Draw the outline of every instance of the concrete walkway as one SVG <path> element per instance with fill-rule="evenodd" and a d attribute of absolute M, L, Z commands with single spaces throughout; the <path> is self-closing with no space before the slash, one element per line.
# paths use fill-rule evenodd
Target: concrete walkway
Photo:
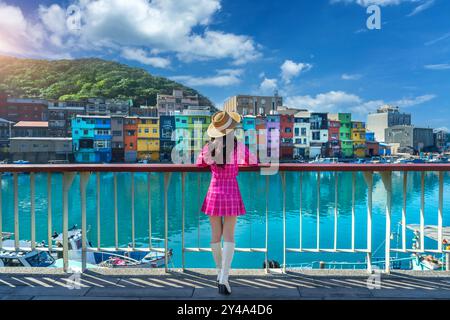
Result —
<path fill-rule="evenodd" d="M 38 271 L 32 270 L 2 269 L 0 273 L 0 300 L 26 300 L 73 299 L 78 300 L 149 299 L 182 299 L 205 300 L 223 299 L 238 300 L 259 299 L 263 300 L 292 299 L 350 299 L 354 300 L 383 299 L 450 299 L 450 273 L 422 273 L 404 272 L 381 276 L 381 288 L 370 290 L 367 285 L 368 275 L 363 272 L 353 271 L 313 271 L 293 272 L 286 274 L 273 273 L 267 274 L 260 270 L 234 270 L 231 279 L 234 294 L 229 297 L 218 295 L 213 270 L 192 270 L 184 272 L 174 271 L 167 274 L 159 270 L 142 270 L 138 269 L 90 271 L 79 276 L 67 274 L 57 270 L 42 269 Z"/>

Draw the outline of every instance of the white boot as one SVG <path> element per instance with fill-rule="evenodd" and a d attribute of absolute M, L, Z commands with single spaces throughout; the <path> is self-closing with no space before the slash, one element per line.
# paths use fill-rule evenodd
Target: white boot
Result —
<path fill-rule="evenodd" d="M 219 242 L 215 243 L 211 243 L 211 247 L 213 256 L 218 274 L 217 277 L 217 282 L 219 282 L 221 274 L 222 264 L 222 252 L 221 243 Z"/>
<path fill-rule="evenodd" d="M 230 287 L 228 279 L 235 248 L 235 243 L 229 242 L 224 242 L 223 246 L 222 255 L 222 269 L 221 276 L 219 282 L 219 293 L 226 294 L 231 294 L 231 287 Z"/>

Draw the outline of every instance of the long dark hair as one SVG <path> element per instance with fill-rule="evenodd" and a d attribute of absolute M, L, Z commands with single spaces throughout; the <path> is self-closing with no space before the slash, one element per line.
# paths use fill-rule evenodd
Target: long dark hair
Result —
<path fill-rule="evenodd" d="M 226 136 L 223 137 L 218 139 L 222 139 L 223 145 L 223 147 L 221 151 L 222 159 L 221 163 L 216 163 L 216 165 L 220 167 L 224 167 L 227 163 L 227 161 L 232 153 L 236 152 L 237 148 L 238 139 L 234 136 L 234 150 L 227 150 Z M 214 159 L 216 156 L 216 148 L 212 147 L 211 142 L 215 142 L 216 138 L 211 138 L 210 146 L 212 148 L 211 155 Z"/>

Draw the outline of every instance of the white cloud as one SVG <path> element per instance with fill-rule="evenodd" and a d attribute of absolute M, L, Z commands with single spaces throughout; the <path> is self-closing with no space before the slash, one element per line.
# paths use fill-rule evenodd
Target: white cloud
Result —
<path fill-rule="evenodd" d="M 430 65 L 424 65 L 425 69 L 432 70 L 446 70 L 450 69 L 450 64 L 432 64 Z"/>
<path fill-rule="evenodd" d="M 165 58 L 160 57 L 150 56 L 142 49 L 124 48 L 122 51 L 121 56 L 126 59 L 128 60 L 132 60 L 137 61 L 143 64 L 152 66 L 158 68 L 168 68 L 170 65 L 170 60 Z"/>
<path fill-rule="evenodd" d="M 381 106 L 387 104 L 384 100 L 372 100 L 366 101 L 359 96 L 342 91 L 331 91 L 326 93 L 322 93 L 315 96 L 305 95 L 307 96 L 292 96 L 287 98 L 285 102 L 287 106 L 300 109 L 307 109 L 312 111 L 333 113 L 342 112 L 349 112 L 355 114 L 356 117 L 364 118 L 368 113 L 376 111 Z M 425 103 L 435 98 L 437 96 L 430 94 L 420 96 L 411 98 L 404 98 L 397 101 L 387 103 L 404 108 L 410 107 Z"/>
<path fill-rule="evenodd" d="M 414 16 L 430 8 L 434 5 L 435 1 L 436 0 L 427 0 L 427 1 L 423 3 L 418 6 L 409 14 L 408 13 L 408 17 Z"/>
<path fill-rule="evenodd" d="M 358 74 L 348 74 L 344 73 L 343 75 L 342 73 L 341 79 L 344 80 L 357 80 L 361 79 L 362 75 Z"/>
<path fill-rule="evenodd" d="M 278 84 L 278 83 L 277 79 L 273 79 L 265 78 L 264 79 L 260 85 L 259 90 L 260 94 L 269 95 L 273 95 L 275 90 L 277 90 Z"/>
<path fill-rule="evenodd" d="M 291 79 L 298 76 L 299 75 L 303 72 L 305 72 L 311 69 L 313 65 L 306 63 L 295 63 L 295 62 L 291 60 L 287 60 L 282 64 L 281 69 L 281 74 L 282 78 L 285 83 L 290 83 Z"/>
<path fill-rule="evenodd" d="M 319 94 L 314 97 L 309 95 L 303 96 L 298 96 L 288 97 L 286 101 L 286 105 L 292 107 L 302 109 L 308 109 L 312 111 L 331 112 L 339 108 L 343 107 L 347 107 L 360 104 L 362 102 L 361 98 L 353 94 L 349 94 L 345 92 L 341 91 L 329 91 L 331 92 L 323 93 Z"/>
<path fill-rule="evenodd" d="M 344 3 L 348 4 L 355 3 L 362 6 L 367 7 L 371 5 L 387 6 L 394 5 L 399 5 L 403 3 L 412 3 L 422 1 L 420 0 L 333 0 L 329 1 L 333 4 L 336 3 Z"/>
<path fill-rule="evenodd" d="M 449 128 L 444 126 L 445 127 L 440 127 L 435 129 L 434 131 L 436 132 L 443 131 L 449 133 L 450 131 L 450 129 Z"/>
<path fill-rule="evenodd" d="M 8 5 L 0 0 L 0 53 L 9 54 L 19 54 L 19 55 L 27 53 L 32 48 L 37 48 L 41 49 L 45 38 L 44 31 L 41 25 L 31 23 L 27 21 L 22 11 L 19 7 Z"/>
<path fill-rule="evenodd" d="M 63 50 L 70 52 L 77 50 L 110 50 L 121 52 L 123 48 L 144 48 L 150 52 L 173 53 L 180 59 L 184 61 L 219 59 L 229 59 L 236 64 L 244 64 L 261 56 L 256 43 L 248 36 L 223 32 L 219 30 L 212 30 L 211 26 L 214 16 L 221 8 L 220 0 L 94 0 L 73 0 L 68 4 L 77 6 L 80 19 L 80 27 L 75 30 L 68 29 L 67 19 L 71 19 L 76 16 L 66 18 L 67 9 L 57 4 L 39 7 L 37 14 L 38 19 L 37 24 L 44 35 L 40 46 L 32 46 L 25 48 L 27 42 L 15 40 L 22 35 L 29 34 L 38 28 L 29 28 L 29 23 L 18 7 L 3 5 L 0 0 L 0 11 L 1 49 L 7 48 L 14 53 L 21 51 L 37 54 L 44 43 L 59 54 Z M 5 39 L 4 35 L 8 35 L 7 44 Z M 30 47 L 35 52 L 30 52 Z"/>
<path fill-rule="evenodd" d="M 430 94 L 420 96 L 411 98 L 404 98 L 395 102 L 394 104 L 400 107 L 410 107 L 425 103 L 432 100 L 436 98 L 436 95 Z"/>
<path fill-rule="evenodd" d="M 203 86 L 224 87 L 238 84 L 242 81 L 240 77 L 244 71 L 240 69 L 224 69 L 217 71 L 216 75 L 207 77 L 203 77 L 185 76 L 184 75 L 171 77 L 172 80 L 181 82 L 186 85 L 194 87 L 199 86 Z"/>

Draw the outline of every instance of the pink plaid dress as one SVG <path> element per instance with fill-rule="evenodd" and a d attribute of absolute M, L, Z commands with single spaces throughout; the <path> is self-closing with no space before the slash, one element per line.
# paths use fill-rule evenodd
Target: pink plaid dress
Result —
<path fill-rule="evenodd" d="M 239 165 L 257 165 L 257 159 L 252 155 L 244 144 L 238 142 L 236 150 L 233 154 L 233 159 L 232 163 L 221 166 L 216 165 L 210 154 L 208 144 L 204 147 L 197 160 L 197 165 L 204 167 L 211 166 L 212 177 L 208 192 L 202 206 L 201 211 L 210 216 L 238 216 L 246 214 L 246 210 L 242 199 L 237 180 L 237 176 L 239 171 Z"/>

